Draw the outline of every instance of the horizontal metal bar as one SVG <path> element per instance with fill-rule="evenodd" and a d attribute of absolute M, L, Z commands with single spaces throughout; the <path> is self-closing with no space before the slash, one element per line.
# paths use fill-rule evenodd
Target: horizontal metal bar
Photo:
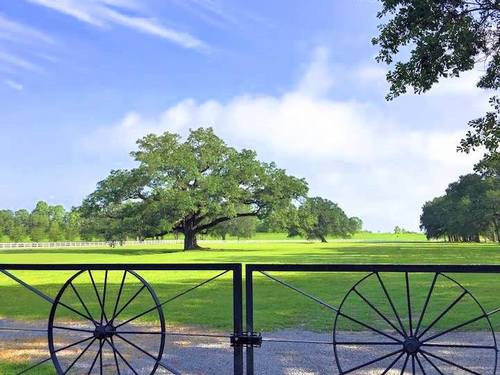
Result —
<path fill-rule="evenodd" d="M 246 264 L 246 272 L 259 272 L 263 271 L 274 272 L 421 272 L 438 273 L 442 272 L 453 273 L 500 273 L 500 265 L 440 265 L 436 264 L 420 265 L 416 264 L 414 265 L 408 264 L 404 265 L 384 264 Z"/>
<path fill-rule="evenodd" d="M 280 343 L 284 343 L 305 344 L 311 344 L 328 345 L 332 345 L 335 344 L 331 341 L 322 341 L 308 340 L 304 340 L 296 339 L 298 340 L 288 339 L 268 338 L 262 338 L 262 342 Z M 399 345 L 397 344 L 392 344 L 395 345 Z"/>
<path fill-rule="evenodd" d="M 167 270 L 172 271 L 221 270 L 236 270 L 241 269 L 241 263 L 181 263 L 177 264 L 173 263 L 135 264 L 108 264 L 102 263 L 104 264 L 0 264 L 0 270 L 46 270 L 55 271 L 88 270 L 116 270 L 157 271 Z"/>

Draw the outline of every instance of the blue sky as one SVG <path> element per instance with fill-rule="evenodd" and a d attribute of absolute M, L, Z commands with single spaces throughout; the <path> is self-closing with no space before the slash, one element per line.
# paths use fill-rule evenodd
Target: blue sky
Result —
<path fill-rule="evenodd" d="M 368 0 L 316 0 L 305 3 L 299 0 L 254 1 L 196 0 L 0 0 L 0 206 L 4 209 L 30 208 L 40 199 L 70 207 L 79 203 L 111 169 L 131 167 L 128 154 L 137 138 L 150 132 L 174 131 L 185 135 L 189 128 L 211 126 L 231 145 L 256 149 L 263 160 L 274 160 L 293 174 L 307 178 L 313 195 L 321 195 L 336 201 L 351 215 L 361 216 L 370 230 L 389 230 L 398 225 L 417 230 L 420 208 L 424 202 L 442 193 L 449 182 L 470 170 L 480 155 L 456 155 L 455 148 L 468 120 L 480 115 L 487 107 L 487 94 L 473 87 L 479 71 L 472 71 L 457 79 L 444 81 L 424 96 L 409 95 L 388 103 L 383 99 L 388 89 L 384 79 L 386 67 L 374 63 L 376 50 L 369 42 L 376 32 L 378 2 Z"/>

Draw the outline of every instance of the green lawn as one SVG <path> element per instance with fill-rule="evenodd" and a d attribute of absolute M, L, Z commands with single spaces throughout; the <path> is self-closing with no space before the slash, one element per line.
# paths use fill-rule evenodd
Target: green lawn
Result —
<path fill-rule="evenodd" d="M 378 240 L 370 242 L 334 242 L 323 244 L 316 242 L 252 242 L 204 243 L 212 249 L 182 252 L 177 245 L 150 247 L 121 247 L 115 248 L 6 250 L 0 251 L 0 263 L 180 263 L 203 262 L 280 263 L 379 263 L 402 264 L 500 264 L 500 247 L 495 244 L 453 244 L 436 242 L 396 241 L 382 242 Z M 283 328 L 302 328 L 320 331 L 332 331 L 334 315 L 331 311 L 260 275 L 255 276 L 255 328 L 261 332 Z M 231 277 L 227 274 L 220 278 L 164 306 L 166 320 L 170 327 L 184 325 L 231 331 Z M 345 294 L 366 273 L 330 273 L 324 274 L 286 273 L 274 275 L 312 293 L 333 306 L 338 306 Z M 9 303 L 0 303 L 0 318 L 46 321 L 50 307 L 48 303 L 4 276 L 0 276 L 0 299 Z M 218 273 L 216 272 L 168 272 L 147 271 L 139 273 L 149 281 L 162 301 Z M 494 275 L 453 275 L 478 298 L 488 311 L 500 305 L 500 299 L 494 286 L 500 279 Z M 16 271 L 16 275 L 51 296 L 55 296 L 61 286 L 74 272 L 38 272 Z M 429 322 L 463 291 L 452 282 L 441 277 L 436 285 L 431 303 L 424 324 Z M 381 274 L 384 281 L 404 324 L 408 324 L 404 274 Z M 410 275 L 413 321 L 415 326 L 432 279 L 432 275 Z M 435 328 L 440 328 L 465 321 L 469 318 L 478 315 L 479 311 L 473 300 L 466 296 Z M 355 295 L 347 299 L 344 311 L 356 318 L 383 329 L 385 323 Z M 357 289 L 388 316 L 392 316 L 376 279 L 371 277 Z M 75 284 L 93 315 L 97 311 L 98 303 L 87 275 L 75 280 Z M 152 306 L 148 293 L 140 293 L 136 302 L 123 311 L 121 319 L 132 316 Z M 122 274 L 118 271 L 108 274 L 108 301 L 115 301 Z M 137 280 L 127 279 L 133 282 L 123 291 L 122 300 L 128 300 L 139 287 Z M 73 319 L 78 318 L 69 310 L 61 309 L 57 319 Z M 81 310 L 79 303 L 74 295 L 68 294 L 63 301 Z M 358 325 L 345 321 L 339 322 L 340 329 L 364 329 Z M 138 320 L 139 323 L 154 323 L 156 315 L 151 313 Z M 471 330 L 483 330 L 485 321 L 465 327 Z M 103 273 L 96 272 L 95 277 L 98 284 L 103 281 Z M 500 330 L 500 320 L 495 316 L 492 323 Z M 107 312 L 111 313 L 114 304 L 108 303 Z"/>

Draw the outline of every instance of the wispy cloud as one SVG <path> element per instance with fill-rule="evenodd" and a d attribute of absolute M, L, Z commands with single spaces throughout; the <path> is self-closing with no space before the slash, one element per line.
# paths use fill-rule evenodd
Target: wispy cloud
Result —
<path fill-rule="evenodd" d="M 113 25 L 120 25 L 136 31 L 159 37 L 188 49 L 206 50 L 209 47 L 202 41 L 189 33 L 176 30 L 166 27 L 154 18 L 138 14 L 144 12 L 140 4 L 132 0 L 28 0 L 29 2 L 44 6 L 77 19 L 88 24 L 98 27 L 104 28 Z"/>
<path fill-rule="evenodd" d="M 49 35 L 30 26 L 15 21 L 0 13 L 0 39 L 8 40 L 13 42 L 20 43 L 34 43 L 43 42 L 49 44 L 54 44 L 55 42 L 53 38 Z"/>
<path fill-rule="evenodd" d="M 24 85 L 16 81 L 8 79 L 6 79 L 3 81 L 5 85 L 14 90 L 19 91 L 23 91 L 24 89 Z"/>
<path fill-rule="evenodd" d="M 37 73 L 43 73 L 44 69 L 40 66 L 27 60 L 16 55 L 8 52 L 0 51 L 0 65 L 4 64 L 11 68 L 20 69 Z"/>

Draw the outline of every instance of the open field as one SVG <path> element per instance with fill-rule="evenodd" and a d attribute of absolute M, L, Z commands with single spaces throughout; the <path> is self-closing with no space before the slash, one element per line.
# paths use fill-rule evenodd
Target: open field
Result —
<path fill-rule="evenodd" d="M 379 263 L 402 264 L 500 264 L 500 248 L 494 244 L 451 244 L 432 242 L 372 242 L 335 242 L 323 244 L 314 242 L 272 243 L 241 243 L 210 244 L 218 248 L 196 251 L 183 252 L 175 245 L 152 248 L 130 247 L 122 248 L 5 250 L 0 252 L 0 263 L 177 263 L 200 262 L 285 263 Z M 256 301 L 256 325 L 262 329 L 290 328 L 300 326 L 316 330 L 330 329 L 331 312 L 325 310 L 262 276 L 257 276 L 255 289 Z M 231 282 L 229 274 L 178 300 L 166 308 L 167 320 L 173 324 L 196 324 L 217 328 L 229 328 L 231 309 Z M 365 274 L 312 274 L 288 273 L 279 276 L 337 306 L 347 290 Z M 48 303 L 3 276 L 0 279 L 0 296 L 13 303 L 0 305 L 0 315 L 18 319 L 42 319 L 48 316 L 49 308 Z M 161 299 L 177 293 L 216 274 L 216 272 L 148 272 L 140 272 L 153 286 Z M 60 287 L 74 272 L 33 272 L 19 271 L 14 273 L 51 296 L 55 296 Z M 495 276 L 481 275 L 459 275 L 459 279 L 475 294 L 486 307 L 495 307 L 499 302 L 491 291 L 491 283 Z M 433 275 L 412 275 L 410 279 L 417 299 L 424 299 Z M 384 275 L 390 288 L 394 288 L 395 298 L 403 304 L 404 275 Z M 118 288 L 122 272 L 114 272 L 109 275 L 110 289 Z M 81 279 L 82 294 L 91 297 L 90 281 Z M 378 298 L 376 287 L 367 284 L 368 291 Z M 440 293 L 455 293 L 454 288 L 443 287 Z M 125 315 L 139 312 L 131 308 Z M 96 280 L 103 277 L 102 273 L 96 275 Z"/>

